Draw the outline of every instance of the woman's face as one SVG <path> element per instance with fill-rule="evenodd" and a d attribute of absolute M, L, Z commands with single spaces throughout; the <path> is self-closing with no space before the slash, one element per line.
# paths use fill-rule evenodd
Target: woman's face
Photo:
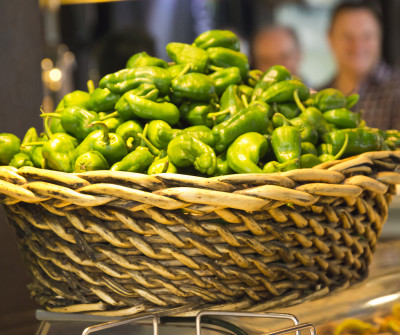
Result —
<path fill-rule="evenodd" d="M 337 62 L 340 71 L 347 71 L 360 76 L 365 76 L 379 60 L 381 55 L 381 30 L 376 18 L 368 9 L 353 9 L 339 13 L 334 22 L 329 35 L 330 44 Z"/>

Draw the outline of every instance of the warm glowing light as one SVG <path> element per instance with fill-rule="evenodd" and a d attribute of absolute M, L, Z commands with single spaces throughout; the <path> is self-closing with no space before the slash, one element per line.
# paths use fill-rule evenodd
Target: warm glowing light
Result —
<path fill-rule="evenodd" d="M 46 58 L 41 61 L 41 66 L 44 71 L 48 71 L 52 69 L 53 65 L 53 63 L 51 59 L 47 58 Z"/>
<path fill-rule="evenodd" d="M 62 73 L 59 68 L 54 68 L 50 70 L 49 75 L 50 80 L 54 82 L 60 81 L 62 77 Z"/>
<path fill-rule="evenodd" d="M 371 300 L 366 304 L 369 306 L 377 306 L 383 304 L 388 303 L 392 301 L 398 300 L 400 297 L 400 293 L 396 293 L 398 294 L 393 294 L 381 297 Z"/>

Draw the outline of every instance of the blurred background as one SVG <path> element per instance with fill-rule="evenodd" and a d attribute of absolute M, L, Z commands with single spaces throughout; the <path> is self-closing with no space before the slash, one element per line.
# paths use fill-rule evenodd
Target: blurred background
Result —
<path fill-rule="evenodd" d="M 330 83 L 338 69 L 327 36 L 332 10 L 341 1 L 336 0 L 166 0 L 98 1 L 82 0 L 16 0 L 12 1 L 0 1 L 0 72 L 1 132 L 12 132 L 21 137 L 30 126 L 42 129 L 39 113 L 39 106 L 52 110 L 65 94 L 77 89 L 87 90 L 87 80 L 92 79 L 96 84 L 103 75 L 123 69 L 128 58 L 135 53 L 145 51 L 154 56 L 168 60 L 164 46 L 171 41 L 191 43 L 198 34 L 210 29 L 228 29 L 233 31 L 241 38 L 241 51 L 248 56 L 253 68 L 265 70 L 265 66 L 279 57 L 295 67 L 292 71 L 302 78 L 310 87 L 318 88 Z M 30 299 L 26 286 L 28 282 L 20 261 L 12 229 L 6 224 L 4 213 L 0 213 L 0 335 L 22 334 L 33 334 L 37 324 L 34 318 L 35 303 Z M 400 67 L 400 1 L 396 0 L 371 1 L 382 19 L 382 59 L 392 67 Z M 292 38 L 288 43 L 288 50 L 279 52 L 285 38 L 276 26 L 283 27 Z M 277 33 L 269 39 L 263 33 Z M 266 54 L 264 50 L 272 50 L 276 53 Z"/>

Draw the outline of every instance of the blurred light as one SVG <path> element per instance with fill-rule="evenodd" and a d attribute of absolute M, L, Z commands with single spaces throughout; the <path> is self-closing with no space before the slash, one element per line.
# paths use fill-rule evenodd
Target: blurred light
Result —
<path fill-rule="evenodd" d="M 381 297 L 371 300 L 366 304 L 369 306 L 377 306 L 383 304 L 388 303 L 392 301 L 398 300 L 400 298 L 400 294 L 398 292 L 397 294 L 393 294 Z"/>
<path fill-rule="evenodd" d="M 47 58 L 46 58 L 41 61 L 41 66 L 44 71 L 48 71 L 52 69 L 53 65 L 53 63 L 51 59 Z"/>
<path fill-rule="evenodd" d="M 42 7 L 55 8 L 60 5 L 65 5 L 82 4 L 99 3 L 114 2 L 127 1 L 125 0 L 39 0 L 39 5 Z"/>
<path fill-rule="evenodd" d="M 62 72 L 57 68 L 52 68 L 49 73 L 49 77 L 51 81 L 56 82 L 60 81 L 62 77 Z"/>

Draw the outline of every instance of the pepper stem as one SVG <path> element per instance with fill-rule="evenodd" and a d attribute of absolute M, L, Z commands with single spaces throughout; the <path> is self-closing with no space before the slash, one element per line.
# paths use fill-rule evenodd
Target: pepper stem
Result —
<path fill-rule="evenodd" d="M 208 69 L 216 72 L 217 71 L 218 71 L 222 69 L 224 68 L 222 67 L 218 67 L 210 64 L 209 66 L 208 64 Z"/>
<path fill-rule="evenodd" d="M 175 78 L 177 78 L 185 74 L 191 69 L 192 65 L 189 63 L 185 65 L 185 66 L 178 74 Z"/>
<path fill-rule="evenodd" d="M 21 147 L 24 148 L 32 146 L 39 146 L 44 144 L 46 142 L 40 142 L 36 141 L 34 142 L 30 142 L 22 144 Z"/>
<path fill-rule="evenodd" d="M 289 161 L 283 163 L 279 163 L 278 166 L 275 167 L 277 168 L 279 172 L 280 171 L 288 166 L 290 166 L 292 164 L 297 163 L 299 159 L 298 158 L 294 158 L 296 159 L 293 159 Z"/>
<path fill-rule="evenodd" d="M 100 126 L 103 133 L 103 141 L 107 143 L 109 143 L 109 129 L 105 123 L 101 121 L 95 121 L 93 122 L 86 127 L 92 127 L 96 125 Z"/>
<path fill-rule="evenodd" d="M 102 117 L 100 117 L 101 122 L 102 121 L 112 118 L 117 117 L 119 116 L 117 111 L 106 115 Z"/>
<path fill-rule="evenodd" d="M 241 99 L 243 103 L 245 108 L 249 107 L 248 106 L 248 103 L 246 95 L 242 94 L 241 97 Z"/>
<path fill-rule="evenodd" d="M 228 108 L 222 111 L 210 113 L 207 114 L 207 118 L 211 118 L 212 119 L 216 117 L 221 115 L 225 115 L 231 113 L 231 108 Z"/>
<path fill-rule="evenodd" d="M 126 145 L 128 149 L 134 148 L 133 147 L 133 143 L 135 139 L 133 138 L 135 137 L 129 137 L 126 141 Z"/>
<path fill-rule="evenodd" d="M 281 119 L 282 122 L 282 126 L 289 126 L 291 125 L 289 120 L 282 114 L 278 112 L 273 115 L 273 118 L 277 118 Z"/>
<path fill-rule="evenodd" d="M 298 90 L 295 90 L 294 95 L 294 99 L 297 105 L 302 112 L 304 112 L 306 109 L 304 105 L 302 103 L 300 99 L 298 94 Z"/>
<path fill-rule="evenodd" d="M 137 133 L 137 135 L 145 144 L 153 155 L 155 156 L 159 155 L 160 151 L 160 150 L 155 147 L 143 134 Z"/>
<path fill-rule="evenodd" d="M 61 118 L 61 114 L 59 113 L 43 113 L 39 116 L 43 118 L 47 117 L 56 118 Z"/>
<path fill-rule="evenodd" d="M 88 91 L 91 95 L 95 89 L 95 87 L 93 81 L 94 80 L 88 80 L 87 83 Z"/>
<path fill-rule="evenodd" d="M 345 137 L 344 143 L 341 149 L 332 159 L 332 160 L 336 160 L 340 158 L 344 153 L 346 149 L 348 144 L 349 138 L 348 134 L 346 132 Z"/>

